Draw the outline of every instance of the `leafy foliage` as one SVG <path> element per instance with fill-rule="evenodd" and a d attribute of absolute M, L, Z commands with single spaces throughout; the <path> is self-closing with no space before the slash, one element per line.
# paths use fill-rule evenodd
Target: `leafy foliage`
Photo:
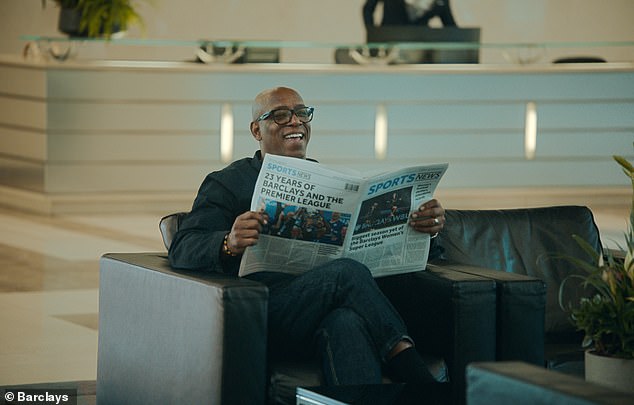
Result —
<path fill-rule="evenodd" d="M 128 26 L 135 23 L 141 23 L 141 18 L 134 9 L 130 0 L 78 0 L 78 8 L 81 12 L 82 16 L 80 23 L 80 31 L 85 31 L 89 37 L 96 37 L 103 36 L 109 39 L 114 32 L 127 30 Z"/>
<path fill-rule="evenodd" d="M 624 259 L 617 258 L 608 249 L 605 258 L 601 252 L 595 252 L 587 242 L 578 237 L 573 236 L 579 245 L 593 257 L 594 263 L 590 264 L 579 261 L 573 261 L 579 268 L 585 271 L 586 275 L 571 275 L 562 283 L 559 294 L 560 307 L 570 311 L 572 321 L 578 329 L 584 331 L 585 335 L 583 346 L 588 348 L 592 347 L 598 354 L 629 359 L 634 358 L 634 205 L 634 167 L 624 158 L 620 156 L 613 157 L 620 164 L 624 172 L 631 179 L 633 192 L 628 229 L 625 235 L 625 247 L 618 246 L 626 253 Z M 567 308 L 564 307 L 562 294 L 565 281 L 571 278 L 581 278 L 586 286 L 593 286 L 596 292 L 594 296 L 587 298 L 582 298 L 576 307 L 569 304 Z"/>
<path fill-rule="evenodd" d="M 113 34 L 120 31 L 125 31 L 130 26 L 134 24 L 143 24 L 142 18 L 136 11 L 133 5 L 133 0 L 55 0 L 59 5 L 65 8 L 76 8 L 81 14 L 79 31 L 86 34 L 89 37 L 104 37 L 110 39 Z"/>

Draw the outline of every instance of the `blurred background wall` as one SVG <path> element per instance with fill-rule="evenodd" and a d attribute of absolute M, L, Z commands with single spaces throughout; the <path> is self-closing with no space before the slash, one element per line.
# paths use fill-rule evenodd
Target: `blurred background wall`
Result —
<path fill-rule="evenodd" d="M 323 0 L 319 1 L 255 0 L 137 0 L 138 7 L 145 21 L 145 30 L 136 27 L 130 30 L 127 37 L 136 38 L 195 40 L 199 39 L 272 40 L 314 41 L 333 43 L 362 43 L 365 39 L 365 31 L 362 23 L 361 10 L 364 0 Z M 476 26 L 482 28 L 482 43 L 490 43 L 584 41 L 634 41 L 634 0 L 451 0 L 452 10 L 459 26 Z M 0 53 L 20 53 L 25 44 L 20 35 L 59 35 L 56 28 L 58 9 L 53 0 L 0 0 Z M 81 53 L 85 57 L 185 60 L 192 57 L 192 50 L 186 47 L 124 47 L 93 46 Z M 281 59 L 286 62 L 331 62 L 332 48 L 311 50 L 301 49 L 284 49 Z M 600 55 L 611 61 L 632 60 L 631 50 L 609 47 L 601 49 L 584 49 L 582 53 Z M 515 59 L 518 55 L 499 52 L 490 52 L 483 55 L 482 62 L 497 63 Z M 563 55 L 581 53 L 579 49 L 556 49 L 543 52 L 542 58 L 550 60 Z"/>

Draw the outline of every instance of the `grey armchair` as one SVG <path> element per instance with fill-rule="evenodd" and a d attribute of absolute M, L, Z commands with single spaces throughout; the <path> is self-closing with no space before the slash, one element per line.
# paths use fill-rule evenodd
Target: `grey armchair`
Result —
<path fill-rule="evenodd" d="M 294 403 L 295 387 L 321 385 L 321 377 L 316 362 L 277 359 L 267 355 L 266 344 L 267 287 L 248 280 L 206 272 L 184 272 L 170 268 L 166 253 L 113 253 L 102 256 L 100 270 L 100 327 L 98 361 L 97 392 L 99 404 L 187 403 L 232 404 Z M 487 211 L 447 211 L 447 225 L 439 240 L 445 251 L 443 259 L 429 265 L 426 271 L 379 279 L 378 283 L 404 318 L 421 354 L 436 361 L 437 371 L 441 373 L 444 359 L 452 388 L 452 404 L 464 404 L 466 392 L 465 371 L 469 363 L 500 360 L 522 360 L 543 366 L 545 361 L 545 335 L 554 340 L 559 335 L 550 330 L 551 320 L 562 315 L 553 313 L 552 299 L 546 297 L 569 268 L 543 267 L 542 252 L 557 252 L 555 241 L 565 241 L 580 228 L 599 238 L 590 212 L 584 207 L 551 207 L 546 209 Z M 164 218 L 160 225 L 166 247 L 183 214 L 174 214 Z M 414 298 L 399 294 L 401 283 L 414 283 L 420 294 Z M 517 261 L 523 263 L 530 271 L 516 272 Z"/>
<path fill-rule="evenodd" d="M 267 356 L 266 343 L 266 316 L 268 291 L 264 285 L 244 279 L 207 272 L 176 271 L 170 267 L 165 253 L 113 253 L 102 256 L 100 264 L 100 324 L 97 383 L 98 403 L 104 404 L 186 403 L 235 404 L 294 403 L 295 387 L 321 385 L 321 376 L 317 363 L 277 359 Z M 463 403 L 465 394 L 464 371 L 467 364 L 473 361 L 493 360 L 495 355 L 495 283 L 488 279 L 437 267 L 432 270 L 403 275 L 403 279 L 383 280 L 382 286 L 404 317 L 420 351 L 439 373 L 448 371 L 454 403 Z M 164 217 L 160 225 L 165 244 L 169 245 L 183 213 Z M 398 294 L 399 282 L 416 283 L 420 288 L 421 295 L 405 302 Z"/>

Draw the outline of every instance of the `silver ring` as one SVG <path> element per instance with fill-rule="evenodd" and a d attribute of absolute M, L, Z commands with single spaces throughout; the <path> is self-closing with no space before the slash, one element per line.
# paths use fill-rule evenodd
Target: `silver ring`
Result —
<path fill-rule="evenodd" d="M 434 224 L 437 225 L 441 222 L 437 219 L 439 218 L 433 218 Z"/>

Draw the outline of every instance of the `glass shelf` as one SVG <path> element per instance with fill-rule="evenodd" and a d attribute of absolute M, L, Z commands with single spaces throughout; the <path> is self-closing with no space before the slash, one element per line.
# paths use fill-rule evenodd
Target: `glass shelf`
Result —
<path fill-rule="evenodd" d="M 216 40 L 199 39 L 195 40 L 132 38 L 123 37 L 110 39 L 74 37 L 56 37 L 32 35 L 25 35 L 20 38 L 27 42 L 24 55 L 35 54 L 61 61 L 84 54 L 92 59 L 90 48 L 107 48 L 109 54 L 117 49 L 136 48 L 134 55 L 137 59 L 160 58 L 173 60 L 172 54 L 194 56 L 199 62 L 218 63 L 253 62 L 259 63 L 280 62 L 280 52 L 300 55 L 312 52 L 326 53 L 329 57 L 323 58 L 323 63 L 333 63 L 332 54 L 336 63 L 371 64 L 423 63 L 491 63 L 526 64 L 547 63 L 568 58 L 595 58 L 599 61 L 633 63 L 634 59 L 634 41 L 557 42 L 525 43 L 445 42 L 422 42 L 344 43 L 305 41 Z M 296 62 L 316 63 L 309 56 L 303 62 L 300 57 Z M 416 57 L 429 58 L 421 62 L 416 61 Z M 169 49 L 180 51 L 161 53 Z"/>

